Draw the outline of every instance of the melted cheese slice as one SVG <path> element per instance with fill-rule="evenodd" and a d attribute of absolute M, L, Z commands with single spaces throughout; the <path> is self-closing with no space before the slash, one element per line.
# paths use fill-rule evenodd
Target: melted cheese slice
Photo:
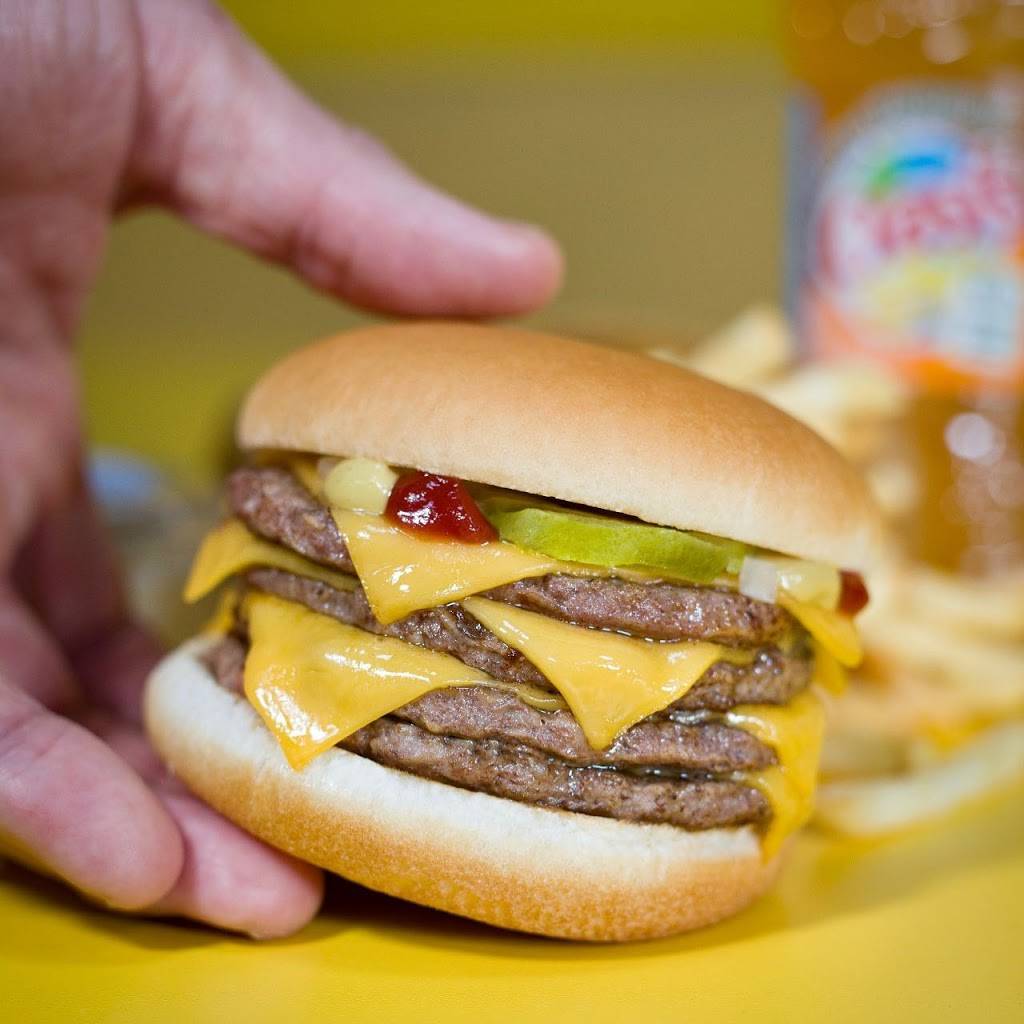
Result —
<path fill-rule="evenodd" d="M 528 658 L 562 694 L 591 746 L 598 751 L 607 748 L 621 732 L 683 697 L 710 665 L 721 658 L 724 650 L 716 644 L 696 642 L 659 643 L 571 625 L 545 616 L 481 598 L 470 598 L 463 602 L 465 608 L 494 634 Z"/>
<path fill-rule="evenodd" d="M 728 725 L 745 730 L 776 751 L 778 764 L 758 772 L 747 773 L 744 777 L 748 784 L 760 790 L 768 800 L 773 810 L 773 818 L 762 840 L 762 851 L 766 859 L 775 855 L 786 837 L 806 823 L 812 813 L 819 760 L 824 732 L 824 712 L 821 702 L 813 692 L 805 691 L 785 706 L 741 705 L 725 713 L 724 718 Z"/>
<path fill-rule="evenodd" d="M 835 657 L 819 643 L 814 641 L 814 674 L 813 681 L 829 692 L 837 696 L 844 694 L 847 684 L 847 679 L 845 669 Z"/>
<path fill-rule="evenodd" d="M 812 604 L 798 601 L 780 592 L 777 602 L 793 615 L 816 641 L 844 667 L 853 668 L 860 664 L 863 654 L 857 630 L 851 618 L 838 612 Z"/>
<path fill-rule="evenodd" d="M 416 537 L 389 522 L 383 517 L 332 508 L 332 515 L 345 541 L 370 605 L 379 621 L 385 624 L 398 620 L 417 610 L 447 603 L 520 579 L 561 571 L 578 569 L 544 555 L 533 553 L 507 543 L 493 542 L 478 545 Z"/>
<path fill-rule="evenodd" d="M 646 581 L 653 577 L 628 570 L 608 570 L 562 561 L 500 541 L 479 545 L 418 537 L 390 523 L 386 518 L 333 507 L 332 515 L 346 543 L 374 614 L 385 624 L 401 619 L 411 612 L 461 599 L 519 579 L 559 572 L 577 575 L 615 575 Z M 861 645 L 852 619 L 837 612 L 796 600 L 780 592 L 779 601 L 813 637 L 818 645 L 845 667 L 855 667 L 862 659 Z"/>
<path fill-rule="evenodd" d="M 214 611 L 201 630 L 202 635 L 222 637 L 230 633 L 235 625 L 237 617 L 236 613 L 239 603 L 239 594 L 236 588 L 230 588 L 220 594 Z"/>
<path fill-rule="evenodd" d="M 496 602 L 467 596 L 527 576 L 582 569 L 502 543 L 474 546 L 415 538 L 379 517 L 333 510 L 377 617 L 387 623 L 418 609 L 465 598 L 464 606 L 491 631 L 531 660 L 563 695 L 592 747 L 606 749 L 621 732 L 681 698 L 715 661 L 731 656 L 728 648 L 701 642 L 656 643 L 578 627 Z M 392 638 L 378 637 L 270 595 L 251 594 L 247 599 L 251 646 L 245 669 L 245 693 L 279 742 L 290 764 L 298 769 L 352 732 L 435 689 L 471 685 L 502 685 L 450 656 L 425 650 Z M 785 707 L 741 706 L 724 715 L 729 725 L 746 730 L 777 751 L 779 765 L 745 776 L 747 783 L 761 790 L 771 803 L 774 817 L 762 844 L 766 858 L 774 855 L 785 838 L 810 816 L 823 724 L 820 702 L 808 692 Z M 186 585 L 185 600 L 196 601 L 230 576 L 258 565 L 278 568 L 343 589 L 355 587 L 355 578 L 326 568 L 251 533 L 239 520 L 229 520 L 205 538 Z M 858 663 L 861 649 L 851 621 L 843 616 L 781 596 L 780 601 L 814 637 L 817 661 L 816 680 L 832 690 L 841 687 L 841 667 Z M 541 691 L 519 697 L 546 710 L 558 699 Z"/>
<path fill-rule="evenodd" d="M 352 590 L 359 584 L 353 576 L 326 568 L 288 549 L 256 536 L 239 519 L 229 519 L 205 537 L 193 563 L 183 596 L 186 602 L 192 603 L 202 598 L 230 576 L 257 567 L 267 567 L 279 569 L 301 576 L 322 581 L 338 590 Z"/>
<path fill-rule="evenodd" d="M 297 770 L 356 730 L 435 689 L 491 683 L 491 678 L 450 656 L 418 648 L 397 639 L 377 636 L 311 611 L 298 604 L 265 594 L 252 594 L 245 600 L 251 641 L 244 669 L 245 695 L 277 739 L 290 765 Z"/>
<path fill-rule="evenodd" d="M 291 767 L 299 769 L 355 731 L 431 691 L 454 686 L 497 685 L 493 679 L 450 656 L 422 649 L 397 639 L 376 636 L 272 595 L 254 593 L 244 599 L 251 641 L 243 675 L 246 696 L 276 738 Z M 700 643 L 656 644 L 574 626 L 474 597 L 464 603 L 477 619 L 540 667 L 562 693 L 593 748 L 605 749 L 622 731 L 680 698 L 722 653 L 716 645 Z M 776 751 L 779 765 L 743 776 L 745 781 L 763 792 L 772 805 L 773 820 L 762 842 L 765 857 L 774 856 L 784 839 L 810 816 L 823 727 L 822 705 L 807 692 L 785 707 L 739 706 L 723 716 L 729 725 L 749 732 Z"/>

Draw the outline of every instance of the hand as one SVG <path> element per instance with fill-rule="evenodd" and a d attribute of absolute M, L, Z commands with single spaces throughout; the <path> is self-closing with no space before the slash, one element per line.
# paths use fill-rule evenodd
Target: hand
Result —
<path fill-rule="evenodd" d="M 334 120 L 298 93 L 214 7 L 196 0 L 0 0 L 0 430 L 0 847 L 113 908 L 187 916 L 264 937 L 298 929 L 316 912 L 322 894 L 319 872 L 255 841 L 166 779 L 139 728 L 140 686 L 159 651 L 128 619 L 112 553 L 83 484 L 81 424 L 71 339 L 103 254 L 112 215 L 131 204 L 161 203 L 207 231 L 292 268 L 317 287 L 368 308 L 411 314 L 489 315 L 526 310 L 544 302 L 558 284 L 561 260 L 553 244 L 535 229 L 486 217 L 427 187 L 367 136 Z"/>

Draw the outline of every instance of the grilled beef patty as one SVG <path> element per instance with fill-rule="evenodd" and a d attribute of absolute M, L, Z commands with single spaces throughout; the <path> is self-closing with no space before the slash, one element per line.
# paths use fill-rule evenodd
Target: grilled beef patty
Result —
<path fill-rule="evenodd" d="M 660 640 L 695 639 L 746 647 L 778 643 L 799 629 L 788 612 L 774 604 L 758 601 L 733 591 L 665 582 L 637 582 L 616 578 L 592 578 L 556 574 L 516 581 L 481 595 L 581 625 L 618 631 L 626 634 Z M 348 572 L 354 571 L 345 543 L 327 507 L 318 502 L 289 471 L 276 467 L 237 469 L 227 480 L 228 505 L 254 532 L 282 544 L 315 561 Z"/>
<path fill-rule="evenodd" d="M 766 767 L 775 762 L 775 753 L 745 732 L 694 715 L 689 722 L 654 716 L 627 730 L 607 752 L 591 749 L 570 712 L 541 712 L 523 703 L 514 694 L 484 686 L 434 691 L 347 737 L 340 745 L 383 764 L 446 783 L 538 805 L 627 820 L 668 823 L 691 830 L 764 823 L 771 815 L 766 799 L 756 790 L 723 775 Z M 208 650 L 205 661 L 221 685 L 241 693 L 245 648 L 243 640 L 231 636 Z"/>
<path fill-rule="evenodd" d="M 691 831 L 768 822 L 771 815 L 770 804 L 760 792 L 733 780 L 702 777 L 667 777 L 630 773 L 616 769 L 574 767 L 526 747 L 493 740 L 470 740 L 434 735 L 410 723 L 386 716 L 345 739 L 340 746 L 386 765 L 457 786 L 520 801 L 574 812 L 631 821 L 671 824 Z"/>
<path fill-rule="evenodd" d="M 360 587 L 350 591 L 337 590 L 325 583 L 274 569 L 254 569 L 247 572 L 246 581 L 258 588 L 370 632 L 391 636 L 428 649 L 445 652 L 503 682 L 525 684 L 552 689 L 546 678 L 525 656 L 496 637 L 457 603 L 417 612 L 384 627 L 374 616 Z M 810 683 L 811 661 L 805 646 L 798 646 L 788 653 L 771 646 L 757 649 L 748 665 L 721 660 L 712 665 L 690 691 L 673 705 L 673 709 L 723 711 L 741 703 L 785 704 Z"/>
<path fill-rule="evenodd" d="M 768 799 L 736 776 L 776 764 L 776 753 L 747 732 L 724 725 L 714 714 L 742 703 L 784 704 L 809 684 L 812 658 L 805 634 L 784 609 L 727 590 L 670 583 L 553 574 L 514 582 L 480 595 L 575 624 L 658 640 L 708 640 L 750 650 L 750 662 L 716 662 L 679 702 L 627 730 L 605 752 L 592 749 L 570 711 L 540 711 L 501 687 L 465 687 L 432 692 L 357 731 L 338 745 L 389 766 L 460 787 L 543 806 L 633 821 L 667 823 L 690 830 L 764 824 L 772 817 Z M 357 580 L 351 591 L 274 569 L 256 568 L 245 575 L 248 584 L 365 630 L 454 656 L 500 682 L 553 689 L 541 672 L 524 656 L 500 640 L 457 603 L 420 611 L 385 627 L 376 619 Z M 351 558 L 329 511 L 286 469 L 269 467 L 239 469 L 227 480 L 231 509 L 255 532 L 324 565 L 355 574 Z M 241 692 L 245 636 L 227 639 L 208 651 L 207 662 L 222 685 Z"/>
<path fill-rule="evenodd" d="M 651 716 L 627 730 L 607 750 L 597 751 L 589 746 L 575 718 L 569 710 L 541 711 L 522 701 L 514 692 L 495 687 L 479 686 L 436 690 L 392 712 L 392 717 L 408 721 L 433 734 L 476 740 L 494 740 L 526 746 L 577 767 L 596 765 L 725 773 L 762 769 L 776 762 L 774 752 L 747 732 L 727 726 L 704 712 Z M 207 663 L 222 685 L 240 694 L 246 646 L 239 638 L 227 638 L 208 652 Z"/>

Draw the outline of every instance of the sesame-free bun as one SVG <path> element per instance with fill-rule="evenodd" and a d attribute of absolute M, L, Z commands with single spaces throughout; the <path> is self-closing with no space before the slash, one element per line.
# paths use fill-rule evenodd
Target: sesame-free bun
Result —
<path fill-rule="evenodd" d="M 867 570 L 878 535 L 878 520 L 865 484 L 843 458 L 814 432 L 758 398 L 644 356 L 510 327 L 427 321 L 365 327 L 332 337 L 294 352 L 269 370 L 250 392 L 239 421 L 238 438 L 242 448 L 293 450 L 340 456 L 361 456 L 617 512 L 669 527 L 698 530 L 848 569 Z"/>
<path fill-rule="evenodd" d="M 375 890 L 491 924 L 554 937 L 603 941 L 654 938 L 708 925 L 742 909 L 771 885 L 779 860 L 762 861 L 757 835 L 748 827 L 691 833 L 671 826 L 637 824 L 533 806 L 420 778 L 334 747 L 301 771 L 290 769 L 275 740 L 245 699 L 220 686 L 199 658 L 211 639 L 196 639 L 169 655 L 149 677 L 145 702 L 146 728 L 163 759 L 194 792 L 243 828 L 276 847 Z"/>

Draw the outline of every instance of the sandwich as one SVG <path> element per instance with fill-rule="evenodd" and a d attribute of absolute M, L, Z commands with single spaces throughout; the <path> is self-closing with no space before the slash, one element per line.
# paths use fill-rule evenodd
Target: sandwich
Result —
<path fill-rule="evenodd" d="M 188 601 L 221 591 L 210 627 L 163 660 L 147 682 L 146 727 L 165 762 L 193 791 L 229 818 L 278 848 L 375 890 L 491 924 L 549 936 L 602 941 L 658 937 L 706 925 L 741 910 L 772 884 L 791 836 L 811 815 L 823 726 L 821 688 L 836 690 L 861 653 L 853 618 L 868 600 L 864 577 L 879 537 L 875 509 L 857 473 L 817 435 L 759 399 L 637 354 L 506 327 L 422 321 L 357 329 L 296 351 L 263 375 L 244 402 L 236 433 L 247 462 L 225 481 L 228 517 L 203 541 L 185 589 Z"/>

